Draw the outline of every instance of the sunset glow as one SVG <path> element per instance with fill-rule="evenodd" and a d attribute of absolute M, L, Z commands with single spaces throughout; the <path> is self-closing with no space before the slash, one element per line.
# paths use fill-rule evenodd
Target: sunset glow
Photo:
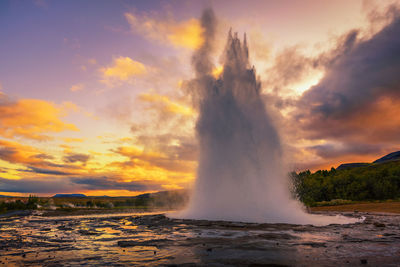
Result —
<path fill-rule="evenodd" d="M 0 194 L 49 196 L 58 193 L 83 193 L 88 195 L 129 196 L 150 192 L 190 187 L 195 179 L 198 159 L 198 146 L 194 131 L 198 110 L 191 99 L 192 85 L 189 81 L 194 78 L 192 53 L 206 42 L 199 17 L 206 3 L 201 1 L 46 1 L 3 1 L 0 5 L 0 31 L 3 37 L 0 43 Z M 225 71 L 219 56 L 223 53 L 229 28 L 238 29 L 240 37 L 246 33 L 252 63 L 262 84 L 263 100 L 269 107 L 284 144 L 287 164 L 296 170 L 327 168 L 351 161 L 369 162 L 388 152 L 400 149 L 400 82 L 396 77 L 400 63 L 397 57 L 388 55 L 399 42 L 390 40 L 399 29 L 399 1 L 307 1 L 214 1 L 209 2 L 219 19 L 213 62 L 208 74 L 218 78 Z M 369 55 L 378 65 L 369 66 Z"/>

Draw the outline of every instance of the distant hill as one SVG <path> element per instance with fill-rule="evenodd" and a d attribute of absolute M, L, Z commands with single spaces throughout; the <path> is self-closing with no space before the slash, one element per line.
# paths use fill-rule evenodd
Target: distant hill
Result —
<path fill-rule="evenodd" d="M 82 194 L 57 194 L 52 197 L 54 198 L 60 198 L 75 197 L 87 197 L 86 195 Z"/>
<path fill-rule="evenodd" d="M 135 196 L 133 198 L 140 202 L 147 203 L 148 206 L 159 207 L 163 207 L 176 208 L 181 207 L 187 203 L 189 198 L 189 194 L 188 190 L 187 190 L 182 189 L 182 190 L 161 191 L 154 193 L 147 193 Z"/>
<path fill-rule="evenodd" d="M 153 193 L 153 194 L 149 193 L 141 194 L 133 197 L 131 198 L 142 199 L 147 199 L 151 197 L 151 195 L 157 194 L 158 192 L 157 193 Z"/>
<path fill-rule="evenodd" d="M 15 196 L 14 196 L 0 195 L 0 198 L 11 197 L 11 198 L 15 198 Z"/>
<path fill-rule="evenodd" d="M 378 159 L 373 162 L 374 163 L 384 163 L 384 162 L 400 160 L 400 151 L 396 151 L 386 155 L 385 156 Z"/>
<path fill-rule="evenodd" d="M 147 193 L 135 196 L 132 198 L 141 199 L 150 199 L 148 198 L 157 199 L 167 199 L 174 198 L 178 196 L 184 196 L 184 197 L 189 194 L 187 190 L 181 189 L 183 190 L 176 190 L 164 191 L 160 191 L 153 193 Z"/>
<path fill-rule="evenodd" d="M 388 154 L 376 160 L 371 163 L 348 163 L 342 164 L 337 167 L 337 170 L 349 169 L 353 168 L 364 167 L 368 166 L 372 164 L 380 164 L 389 162 L 394 161 L 400 161 L 400 151 L 396 151 Z"/>
<path fill-rule="evenodd" d="M 338 169 L 336 170 L 341 170 L 346 169 L 360 167 L 364 167 L 369 165 L 369 163 L 344 163 L 346 164 L 342 164 L 336 168 Z"/>

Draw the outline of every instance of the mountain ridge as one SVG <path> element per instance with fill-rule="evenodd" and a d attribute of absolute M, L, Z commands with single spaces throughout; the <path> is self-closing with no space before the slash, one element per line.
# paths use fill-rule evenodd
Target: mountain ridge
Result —
<path fill-rule="evenodd" d="M 392 152 L 376 160 L 371 163 L 344 163 L 340 165 L 335 169 L 340 170 L 353 168 L 364 167 L 374 164 L 380 164 L 389 162 L 394 161 L 400 161 L 400 151 L 394 151 L 396 152 Z"/>

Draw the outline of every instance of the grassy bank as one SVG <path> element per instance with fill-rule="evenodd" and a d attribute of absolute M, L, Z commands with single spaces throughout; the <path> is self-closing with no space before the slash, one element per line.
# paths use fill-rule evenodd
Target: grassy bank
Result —
<path fill-rule="evenodd" d="M 127 208 L 114 208 L 110 209 L 98 208 L 87 208 L 83 209 L 77 208 L 65 208 L 53 210 L 44 210 L 44 211 L 41 216 L 49 217 L 58 216 L 78 216 L 82 215 L 105 214 L 114 214 L 133 213 L 137 213 L 148 212 L 157 211 L 157 209 L 150 209 L 145 207 L 141 208 L 131 208 L 125 207 Z"/>
<path fill-rule="evenodd" d="M 161 210 L 162 211 L 179 209 L 187 202 L 188 196 L 186 191 L 181 190 L 165 191 L 149 194 L 144 194 L 133 197 L 81 197 L 37 197 L 33 196 L 27 197 L 0 197 L 0 214 L 6 214 L 13 211 L 30 210 L 37 210 L 44 211 L 44 215 L 53 216 L 80 215 L 94 214 L 99 213 L 101 214 L 112 213 L 141 212 Z"/>
<path fill-rule="evenodd" d="M 311 211 L 329 211 L 348 212 L 352 212 L 356 211 L 361 212 L 378 212 L 393 213 L 400 214 L 400 202 L 396 202 L 392 201 L 394 202 L 365 202 L 346 204 L 340 205 L 324 206 L 320 206 L 310 207 Z"/>
<path fill-rule="evenodd" d="M 0 214 L 6 214 L 13 211 L 30 210 L 36 209 L 39 205 L 40 201 L 40 199 L 34 196 L 30 196 L 27 198 L 2 198 L 0 201 Z"/>

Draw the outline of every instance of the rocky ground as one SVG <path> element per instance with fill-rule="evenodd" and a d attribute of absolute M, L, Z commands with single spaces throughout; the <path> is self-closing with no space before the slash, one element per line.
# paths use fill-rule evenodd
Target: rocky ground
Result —
<path fill-rule="evenodd" d="M 254 224 L 248 223 L 200 221 L 175 219 L 170 219 L 161 214 L 118 214 L 57 217 L 46 217 L 35 215 L 0 218 L 0 266 L 78 266 L 82 265 L 111 266 L 143 265 L 230 266 L 234 265 L 247 266 L 267 265 L 272 266 L 344 266 L 348 265 L 397 266 L 400 258 L 400 215 L 360 213 L 346 213 L 347 216 L 366 217 L 365 222 L 346 225 L 332 225 L 320 227 L 307 225 L 271 224 Z"/>
<path fill-rule="evenodd" d="M 363 212 L 369 212 L 380 213 L 378 212 L 395 213 L 400 214 L 400 202 L 396 201 L 392 201 L 388 202 L 372 202 L 358 203 L 342 205 L 322 206 L 316 207 L 312 207 L 311 210 L 314 211 L 329 211 L 350 212 L 356 211 Z"/>

